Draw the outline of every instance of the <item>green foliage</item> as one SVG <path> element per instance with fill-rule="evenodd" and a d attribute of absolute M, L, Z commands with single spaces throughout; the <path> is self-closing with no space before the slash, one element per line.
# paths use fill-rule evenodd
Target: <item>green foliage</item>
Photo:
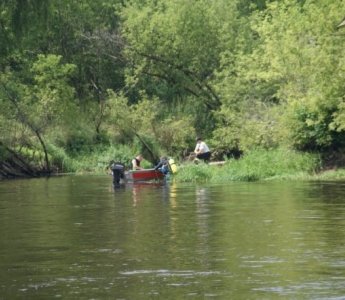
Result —
<path fill-rule="evenodd" d="M 8 119 L 12 115 L 16 116 L 18 121 L 27 126 L 34 131 L 44 131 L 50 125 L 65 121 L 64 117 L 69 114 L 73 114 L 74 89 L 68 83 L 68 77 L 70 77 L 74 69 L 74 65 L 65 64 L 61 64 L 61 57 L 53 55 L 44 56 L 39 55 L 37 59 L 33 64 L 31 69 L 32 73 L 27 75 L 27 79 L 22 79 L 17 77 L 15 72 L 9 71 L 0 75 L 2 83 L 0 87 L 1 103 L 5 109 L 3 112 Z"/>
<path fill-rule="evenodd" d="M 130 105 L 128 99 L 122 95 L 118 95 L 111 91 L 109 91 L 108 105 L 110 110 L 109 116 L 109 120 L 114 128 L 114 130 L 119 130 L 135 137 L 131 140 L 138 142 L 136 149 L 144 155 L 149 160 L 153 163 L 157 160 L 163 151 L 168 155 L 172 155 L 176 153 L 181 152 L 188 147 L 188 142 L 191 135 L 194 136 L 194 132 L 191 123 L 190 117 L 174 117 L 161 120 L 162 110 L 160 105 L 158 99 L 150 99 L 145 95 L 135 104 Z"/>
<path fill-rule="evenodd" d="M 113 124 L 121 129 L 133 131 L 135 134 L 140 132 L 147 133 L 152 130 L 152 125 L 158 113 L 158 104 L 157 99 L 150 100 L 144 95 L 138 103 L 129 106 L 128 100 L 125 96 L 121 94 L 117 94 L 112 91 L 108 91 L 109 93 L 108 104 L 110 108 L 110 119 Z"/>
<path fill-rule="evenodd" d="M 34 92 L 34 103 L 36 106 L 36 115 L 43 124 L 47 124 L 50 120 L 63 121 L 65 116 L 74 112 L 73 102 L 74 98 L 74 88 L 70 86 L 68 81 L 75 70 L 75 66 L 70 64 L 61 64 L 61 56 L 49 55 L 45 56 L 39 55 L 37 60 L 33 65 L 32 69 L 34 76 L 35 83 L 34 90 L 29 92 Z"/>
<path fill-rule="evenodd" d="M 133 145 L 133 149 L 135 149 L 133 157 L 139 154 L 142 154 L 145 160 L 143 161 L 145 162 L 143 166 L 151 168 L 154 165 L 158 162 L 162 152 L 159 144 L 155 138 L 153 137 L 155 136 L 147 135 L 142 135 L 134 138 Z"/>
<path fill-rule="evenodd" d="M 32 166 L 33 167 L 39 167 L 41 170 L 44 166 L 44 155 L 45 155 L 42 149 L 31 145 L 30 147 L 24 146 L 16 148 L 15 149 L 16 152 L 20 154 L 21 157 L 25 160 L 27 164 Z"/>
<path fill-rule="evenodd" d="M 174 178 L 178 181 L 185 182 L 203 182 L 208 181 L 212 182 L 233 181 L 252 181 L 285 178 L 300 178 L 302 173 L 305 178 L 309 178 L 309 174 L 313 174 L 320 169 L 321 165 L 320 156 L 310 154 L 297 152 L 285 149 L 269 150 L 271 151 L 257 149 L 249 152 L 241 158 L 237 160 L 233 159 L 227 161 L 225 165 L 221 167 L 217 166 L 211 166 L 203 164 L 199 165 L 191 164 L 181 167 Z"/>
<path fill-rule="evenodd" d="M 296 148 L 302 150 L 317 150 L 328 147 L 333 143 L 334 145 L 333 132 L 329 128 L 329 122 L 326 118 L 330 119 L 331 115 L 320 116 L 321 112 L 313 111 L 301 103 L 296 102 L 294 105 L 290 104 L 287 108 L 286 114 L 284 119 L 285 125 L 291 129 L 286 134 L 291 144 Z"/>
<path fill-rule="evenodd" d="M 280 149 L 267 151 L 258 149 L 251 151 L 244 155 L 244 157 L 238 160 L 231 160 L 226 166 L 223 174 L 226 173 L 228 177 L 233 179 L 231 180 L 254 180 L 265 179 L 290 175 L 294 175 L 297 173 L 303 172 L 307 174 L 315 172 L 320 169 L 320 158 L 316 155 L 305 153 L 301 153 L 285 149 Z"/>
<path fill-rule="evenodd" d="M 178 172 L 174 175 L 174 179 L 178 182 L 204 182 L 208 181 L 212 178 L 214 169 L 211 168 L 205 164 L 202 163 L 197 165 L 191 163 L 178 168 Z"/>
<path fill-rule="evenodd" d="M 94 147 L 93 139 L 84 132 L 80 131 L 75 131 L 68 135 L 68 136 L 64 144 L 65 144 L 66 151 L 71 155 L 74 156 L 82 154 L 86 154 L 92 152 L 92 148 Z"/>
<path fill-rule="evenodd" d="M 216 77 L 213 82 L 216 90 L 219 95 L 222 103 L 219 110 L 214 113 L 215 118 L 217 123 L 213 132 L 212 145 L 218 150 L 222 152 L 237 151 L 245 151 L 254 147 L 264 147 L 269 148 L 277 146 L 279 136 L 277 130 L 277 118 L 280 114 L 275 96 L 277 87 L 274 81 L 268 82 L 257 77 L 253 76 L 249 76 L 256 65 L 256 61 L 252 62 L 251 58 L 254 52 L 260 43 L 257 35 L 250 26 L 251 24 L 249 11 L 254 10 L 255 3 L 249 3 L 251 1 L 244 1 L 238 4 L 239 10 L 237 18 L 227 23 L 228 29 L 223 36 L 225 48 L 221 55 L 221 64 L 216 73 Z M 257 6 L 263 8 L 264 3 L 258 1 Z"/>
<path fill-rule="evenodd" d="M 256 147 L 261 147 L 269 149 L 279 146 L 279 134 L 277 125 L 280 110 L 274 105 L 265 105 L 259 102 L 248 106 L 245 110 L 234 112 L 231 108 L 224 105 L 217 114 L 218 124 L 217 128 L 213 132 L 213 136 L 212 143 L 215 149 L 226 152 L 226 149 L 230 149 L 243 151 L 247 151 Z"/>
<path fill-rule="evenodd" d="M 144 5 L 142 1 L 133 1 L 122 10 L 121 15 L 123 19 L 123 28 L 122 33 L 128 44 L 125 50 L 125 54 L 128 60 L 133 63 L 127 67 L 126 80 L 128 86 L 136 90 L 143 89 L 149 94 L 157 95 L 163 101 L 169 105 L 174 104 L 178 101 L 189 101 L 192 97 L 197 101 L 197 105 L 205 106 L 209 109 L 216 109 L 219 105 L 219 99 L 210 83 L 214 72 L 219 66 L 221 52 L 226 45 L 222 42 L 222 33 L 228 29 L 223 25 L 234 19 L 235 4 L 228 1 L 192 1 L 175 0 L 171 1 L 146 1 Z"/>
<path fill-rule="evenodd" d="M 27 129 L 28 136 L 22 134 L 23 140 L 20 144 L 31 145 L 35 152 L 35 143 L 39 144 L 44 154 L 42 157 L 45 162 L 42 169 L 50 173 L 50 167 L 49 158 L 44 137 L 45 133 L 50 129 L 66 120 L 68 115 L 74 112 L 73 107 L 74 89 L 68 85 L 68 78 L 73 71 L 74 66 L 60 63 L 61 57 L 50 55 L 47 56 L 39 55 L 36 62 L 34 62 L 31 69 L 31 73 L 26 74 L 26 78 L 22 78 L 14 72 L 10 70 L 0 75 L 1 82 L 0 89 L 0 106 L 6 109 L 2 112 L 5 119 L 9 120 L 8 125 L 18 122 L 22 126 Z M 33 137 L 37 139 L 36 143 L 29 140 Z M 12 141 L 17 142 L 13 138 Z M 14 118 L 14 123 L 11 118 Z M 37 162 L 38 166 L 41 163 Z"/>
<path fill-rule="evenodd" d="M 118 145 L 107 148 L 106 150 L 100 149 L 96 149 L 90 154 L 84 155 L 80 155 L 74 158 L 74 163 L 76 170 L 76 172 L 81 173 L 89 172 L 98 173 L 107 173 L 109 165 L 111 160 L 119 161 L 125 164 L 127 168 L 131 168 L 131 161 L 134 156 L 132 149 L 130 147 L 123 145 Z"/>
<path fill-rule="evenodd" d="M 248 73 L 249 77 L 267 81 L 277 86 L 276 96 L 286 103 L 286 116 L 283 125 L 288 127 L 286 138 L 290 140 L 291 144 L 296 145 L 302 149 L 309 149 L 327 147 L 331 146 L 336 147 L 339 139 L 334 134 L 334 129 L 341 131 L 341 118 L 334 120 L 334 116 L 342 115 L 337 112 L 341 106 L 342 100 L 345 90 L 343 85 L 344 63 L 343 54 L 344 36 L 336 34 L 334 25 L 343 18 L 342 13 L 345 7 L 343 2 L 341 10 L 337 1 L 305 1 L 304 5 L 296 1 L 272 2 L 265 12 L 258 15 L 254 22 L 254 28 L 260 36 L 260 46 L 253 52 L 250 62 L 253 67 Z"/>
<path fill-rule="evenodd" d="M 188 140 L 189 142 L 190 138 L 195 136 L 194 130 L 191 124 L 191 118 L 187 116 L 188 117 L 182 118 L 177 118 L 173 117 L 164 119 L 155 129 L 155 133 L 158 141 L 164 150 L 171 155 L 183 153 L 184 150 L 188 149 L 189 145 Z"/>
<path fill-rule="evenodd" d="M 141 151 L 152 162 L 162 154 L 178 156 L 193 148 L 195 134 L 203 135 L 217 153 L 250 152 L 257 147 L 275 149 L 284 146 L 306 151 L 341 150 L 345 145 L 345 85 L 344 28 L 337 28 L 345 12 L 345 2 L 332 0 L 284 0 L 280 1 L 252 0 L 197 0 L 135 0 L 125 3 L 121 0 L 86 0 L 81 2 L 64 0 L 31 1 L 25 0 L 4 0 L 0 5 L 0 142 L 12 149 L 27 149 L 37 152 L 39 146 L 53 161 L 53 165 L 69 165 L 68 170 L 83 169 L 68 161 L 68 157 L 92 156 L 108 147 L 126 145 L 131 156 Z M 254 179 L 261 178 L 261 174 L 244 172 L 242 176 Z"/>
<path fill-rule="evenodd" d="M 333 181 L 336 180 L 343 181 L 345 177 L 345 169 L 336 169 L 334 170 L 329 170 L 316 175 L 311 178 L 311 179 L 316 180 L 326 181 L 333 180 Z"/>
<path fill-rule="evenodd" d="M 60 173 L 69 173 L 77 171 L 77 165 L 75 160 L 69 156 L 63 148 L 59 147 L 56 146 L 52 144 L 48 144 L 47 146 L 49 153 L 51 164 L 55 172 Z"/>
<path fill-rule="evenodd" d="M 4 146 L 5 145 L 0 144 L 0 160 L 4 160 L 8 157 L 8 153 Z"/>
<path fill-rule="evenodd" d="M 237 47 L 232 51 L 225 51 L 222 55 L 222 66 L 217 75 L 216 88 L 222 99 L 222 107 L 216 115 L 218 125 L 214 132 L 214 139 L 217 146 L 234 147 L 245 150 L 258 146 L 272 147 L 286 144 L 305 150 L 343 147 L 344 134 L 342 123 L 344 119 L 342 99 L 345 91 L 343 86 L 344 62 L 343 53 L 344 35 L 335 31 L 335 25 L 343 18 L 342 12 L 345 8 L 339 10 L 339 2 L 330 1 L 275 1 L 267 4 L 264 10 L 254 11 L 248 16 L 243 15 L 237 40 Z"/>

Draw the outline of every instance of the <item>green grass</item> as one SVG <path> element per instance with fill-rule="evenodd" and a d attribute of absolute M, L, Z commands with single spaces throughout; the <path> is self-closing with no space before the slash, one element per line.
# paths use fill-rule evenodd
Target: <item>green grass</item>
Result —
<path fill-rule="evenodd" d="M 196 165 L 192 164 L 188 164 L 181 167 L 175 177 L 175 181 L 186 182 L 214 182 L 237 181 L 252 181 L 274 179 L 308 178 L 319 170 L 321 163 L 319 156 L 306 153 L 302 153 L 290 150 L 282 149 L 276 150 L 254 150 L 246 154 L 240 159 L 236 160 L 232 159 L 227 161 L 223 167 L 203 164 Z"/>
<path fill-rule="evenodd" d="M 320 172 L 321 168 L 321 160 L 318 155 L 298 152 L 284 149 L 276 150 L 254 150 L 248 153 L 238 160 L 232 159 L 228 160 L 223 166 L 213 166 L 202 163 L 197 165 L 193 163 L 184 164 L 180 165 L 177 173 L 173 177 L 176 182 L 218 182 L 241 181 L 276 180 L 338 180 L 345 179 L 345 169 L 331 170 Z M 49 147 L 50 158 L 53 165 L 59 167 L 59 172 L 104 174 L 108 165 L 111 160 L 118 160 L 124 162 L 129 166 L 134 152 L 127 146 L 112 146 L 104 150 L 96 149 L 93 153 L 83 154 L 70 158 L 63 149 L 55 147 Z M 151 165 L 144 165 L 147 169 Z"/>
<path fill-rule="evenodd" d="M 111 160 L 119 161 L 125 164 L 129 167 L 132 157 L 132 151 L 128 146 L 120 145 L 118 146 L 112 146 L 104 150 L 98 150 L 96 149 L 93 153 L 89 154 L 80 154 L 74 158 L 74 162 L 76 165 L 76 173 L 87 173 L 104 174 Z"/>
<path fill-rule="evenodd" d="M 174 178 L 176 181 L 183 182 L 203 182 L 211 180 L 211 179 L 214 175 L 214 168 L 207 165 L 203 163 L 201 163 L 197 165 L 193 163 L 190 163 L 178 168 L 178 173 L 174 174 Z"/>
<path fill-rule="evenodd" d="M 59 172 L 66 173 L 76 173 L 81 174 L 86 173 L 101 174 L 105 173 L 109 164 L 111 160 L 121 161 L 122 162 L 129 165 L 131 161 L 132 157 L 132 153 L 131 149 L 127 146 L 120 145 L 118 146 L 113 146 L 106 148 L 93 149 L 93 152 L 85 153 L 81 153 L 77 155 L 70 156 L 61 148 L 49 145 L 49 155 L 51 163 L 55 170 Z"/>
<path fill-rule="evenodd" d="M 317 174 L 312 177 L 313 180 L 321 180 L 319 181 L 326 180 L 345 180 L 345 169 L 341 168 L 341 169 L 328 170 Z"/>

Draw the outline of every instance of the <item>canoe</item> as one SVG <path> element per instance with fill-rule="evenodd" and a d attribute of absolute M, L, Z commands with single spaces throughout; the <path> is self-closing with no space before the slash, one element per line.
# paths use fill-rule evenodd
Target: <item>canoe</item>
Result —
<path fill-rule="evenodd" d="M 136 181 L 144 181 L 159 180 L 163 180 L 165 176 L 164 174 L 157 170 L 153 169 L 145 169 L 141 170 L 137 170 L 129 171 L 125 173 L 126 180 L 135 182 Z"/>
<path fill-rule="evenodd" d="M 212 161 L 214 162 L 209 162 L 209 165 L 222 166 L 227 162 L 225 161 Z"/>

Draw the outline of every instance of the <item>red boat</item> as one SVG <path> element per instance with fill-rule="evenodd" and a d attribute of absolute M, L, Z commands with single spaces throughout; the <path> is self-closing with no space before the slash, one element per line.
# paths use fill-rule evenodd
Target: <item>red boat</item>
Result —
<path fill-rule="evenodd" d="M 163 180 L 165 176 L 164 174 L 157 170 L 153 169 L 144 169 L 142 170 L 137 170 L 129 171 L 125 173 L 126 179 L 129 181 L 144 181 L 159 180 Z"/>

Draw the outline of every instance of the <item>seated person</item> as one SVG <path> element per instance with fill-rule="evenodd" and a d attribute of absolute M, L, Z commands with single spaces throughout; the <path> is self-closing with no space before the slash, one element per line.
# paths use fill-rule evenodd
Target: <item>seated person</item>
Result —
<path fill-rule="evenodd" d="M 209 148 L 206 144 L 202 139 L 201 137 L 198 137 L 196 140 L 197 143 L 195 148 L 194 153 L 195 153 L 197 158 L 200 159 L 205 160 L 203 161 L 208 162 L 211 156 L 211 153 Z"/>
<path fill-rule="evenodd" d="M 141 167 L 140 164 L 143 159 L 143 156 L 140 154 L 138 154 L 132 161 L 132 170 L 140 170 L 145 169 Z"/>

